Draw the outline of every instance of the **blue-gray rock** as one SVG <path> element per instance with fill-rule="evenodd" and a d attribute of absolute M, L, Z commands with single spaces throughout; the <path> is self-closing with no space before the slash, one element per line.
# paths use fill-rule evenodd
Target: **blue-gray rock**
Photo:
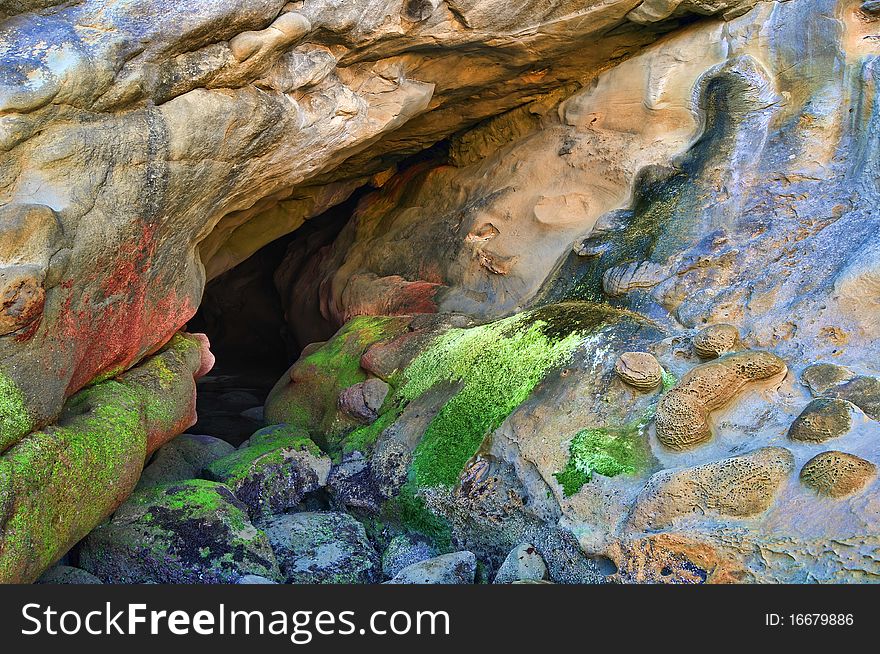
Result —
<path fill-rule="evenodd" d="M 96 576 L 82 569 L 65 565 L 56 565 L 45 572 L 35 583 L 40 584 L 62 584 L 66 585 L 89 584 L 102 584 L 103 582 Z"/>
<path fill-rule="evenodd" d="M 539 581 L 547 579 L 548 572 L 546 564 L 534 545 L 527 543 L 523 543 L 511 551 L 499 568 L 494 580 L 494 584 L 507 584 L 526 581 Z"/>
<path fill-rule="evenodd" d="M 347 514 L 331 512 L 304 512 L 272 516 L 261 524 L 269 539 L 287 583 L 317 584 L 372 583 L 379 579 L 379 558 L 368 538 L 362 524 Z"/>
<path fill-rule="evenodd" d="M 435 557 L 437 553 L 433 546 L 423 538 L 409 534 L 400 534 L 393 537 L 386 548 L 382 556 L 382 574 L 387 579 L 392 578 L 405 567 Z"/>
<path fill-rule="evenodd" d="M 476 569 L 476 556 L 467 550 L 443 555 L 409 565 L 401 570 L 390 580 L 385 584 L 474 584 Z"/>

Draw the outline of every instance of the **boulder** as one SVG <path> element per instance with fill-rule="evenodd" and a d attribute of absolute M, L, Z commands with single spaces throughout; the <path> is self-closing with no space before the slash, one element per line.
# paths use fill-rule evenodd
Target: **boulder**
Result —
<path fill-rule="evenodd" d="M 226 484 L 245 505 L 253 519 L 265 514 L 279 513 L 297 506 L 306 494 L 321 488 L 327 483 L 331 462 L 309 438 L 298 436 L 291 436 L 281 432 L 272 437 L 268 436 L 259 438 L 254 442 L 252 437 L 250 444 L 216 460 L 206 467 L 205 473 L 208 478 Z"/>
<path fill-rule="evenodd" d="M 413 564 L 427 560 L 437 555 L 435 548 L 423 538 L 409 534 L 398 534 L 392 538 L 382 555 L 382 574 L 387 579 L 392 578 L 405 568 Z"/>
<path fill-rule="evenodd" d="M 102 584 L 103 582 L 96 576 L 82 569 L 65 565 L 56 565 L 45 572 L 40 578 L 36 580 L 35 584 Z"/>
<path fill-rule="evenodd" d="M 546 580 L 548 575 L 547 566 L 535 546 L 529 543 L 523 543 L 510 552 L 498 570 L 493 583 L 498 584 L 507 584 L 519 582 L 536 582 Z"/>
<path fill-rule="evenodd" d="M 476 558 L 472 552 L 463 551 L 438 556 L 427 560 L 415 563 L 403 568 L 391 579 L 385 584 L 470 584 L 474 583 L 476 571 Z"/>
<path fill-rule="evenodd" d="M 347 514 L 328 512 L 305 512 L 273 516 L 267 519 L 262 524 L 278 560 L 284 580 L 288 583 L 322 584 L 369 583 L 377 581 L 379 574 L 379 558 L 368 538 L 362 524 Z"/>
<path fill-rule="evenodd" d="M 224 440 L 205 435 L 184 434 L 169 442 L 158 450 L 142 473 L 136 489 L 141 490 L 167 483 L 201 477 L 204 469 L 212 462 L 233 452 L 235 448 Z"/>
<path fill-rule="evenodd" d="M 266 535 L 250 522 L 245 506 L 223 484 L 202 480 L 191 480 L 158 486 L 135 494 L 114 514 L 111 520 L 92 531 L 79 547 L 80 566 L 106 583 L 233 583 L 244 575 L 251 574 L 279 580 L 279 568 Z"/>
<path fill-rule="evenodd" d="M 389 390 L 388 384 L 378 378 L 372 378 L 347 388 L 340 393 L 338 403 L 340 409 L 349 416 L 365 424 L 371 423 L 375 421 Z"/>

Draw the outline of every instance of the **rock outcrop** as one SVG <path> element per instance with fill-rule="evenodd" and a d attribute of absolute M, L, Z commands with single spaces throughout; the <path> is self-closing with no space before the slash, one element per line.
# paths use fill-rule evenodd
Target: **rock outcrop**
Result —
<path fill-rule="evenodd" d="M 872 4 L 849 0 L 630 0 L 511 3 L 498 0 L 250 0 L 130 2 L 27 0 L 0 5 L 0 581 L 33 581 L 83 538 L 65 561 L 106 581 L 198 581 L 379 582 L 382 551 L 388 579 L 413 582 L 529 579 L 559 582 L 833 582 L 880 580 L 877 462 L 880 458 L 880 189 L 879 18 Z M 204 287 L 277 238 L 301 233 L 279 247 L 272 303 L 282 313 L 253 334 L 301 353 L 256 412 L 249 396 L 248 441 L 237 451 L 167 449 L 127 503 L 149 455 L 195 423 L 195 380 L 212 366 L 206 339 L 181 333 L 202 302 L 224 291 Z M 195 520 L 215 534 L 209 557 Z M 516 567 L 530 549 L 541 557 L 529 571 Z"/>

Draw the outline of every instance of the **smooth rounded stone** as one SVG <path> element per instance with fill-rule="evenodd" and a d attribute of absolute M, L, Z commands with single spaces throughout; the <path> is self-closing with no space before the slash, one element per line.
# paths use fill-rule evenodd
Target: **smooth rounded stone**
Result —
<path fill-rule="evenodd" d="M 200 477 L 204 469 L 214 461 L 235 451 L 234 446 L 218 438 L 205 435 L 182 434 L 158 450 L 142 474 L 136 490 L 143 490 L 167 483 Z"/>
<path fill-rule="evenodd" d="M 875 420 L 880 420 L 880 378 L 864 375 L 859 375 L 849 380 L 827 389 L 825 395 L 846 400 L 859 407 L 866 415 Z"/>
<path fill-rule="evenodd" d="M 302 436 L 292 436 L 280 430 L 274 437 L 261 438 L 247 447 L 236 450 L 208 466 L 205 472 L 209 479 L 226 484 L 248 508 L 250 515 L 255 518 L 268 513 L 277 513 L 296 507 L 307 493 L 314 492 L 326 484 L 332 463 L 309 438 Z"/>
<path fill-rule="evenodd" d="M 819 398 L 811 401 L 793 422 L 787 435 L 793 440 L 814 443 L 819 443 L 842 436 L 851 429 L 853 422 L 853 412 L 858 409 L 848 401 L 834 398 Z"/>
<path fill-rule="evenodd" d="M 852 454 L 836 451 L 826 451 L 812 458 L 803 467 L 800 474 L 801 481 L 807 486 L 820 494 L 836 498 L 841 498 L 862 490 L 876 475 L 877 470 L 876 465 L 862 458 Z"/>
<path fill-rule="evenodd" d="M 809 366 L 805 369 L 801 375 L 801 380 L 810 390 L 811 394 L 815 397 L 822 395 L 829 389 L 852 379 L 855 377 L 855 373 L 846 367 L 835 364 L 825 363 L 817 363 Z"/>
<path fill-rule="evenodd" d="M 264 410 L 264 406 L 255 406 L 241 412 L 240 416 L 248 420 L 250 420 L 256 423 L 265 423 Z"/>
<path fill-rule="evenodd" d="M 627 352 L 620 355 L 615 365 L 615 371 L 619 378 L 627 384 L 641 390 L 652 390 L 661 384 L 664 370 L 653 355 L 642 352 Z"/>
<path fill-rule="evenodd" d="M 519 582 L 539 582 L 547 579 L 548 573 L 546 564 L 534 545 L 527 543 L 523 543 L 510 552 L 498 570 L 493 583 L 498 584 L 507 584 Z"/>
<path fill-rule="evenodd" d="M 225 410 L 242 412 L 248 409 L 261 406 L 261 400 L 255 395 L 247 390 L 236 389 L 217 395 L 216 402 L 222 405 Z"/>
<path fill-rule="evenodd" d="M 241 577 L 235 582 L 238 585 L 265 585 L 270 584 L 274 585 L 279 583 L 278 582 L 259 575 L 248 574 Z"/>
<path fill-rule="evenodd" d="M 727 324 L 715 324 L 702 329 L 693 337 L 692 342 L 693 347 L 698 356 L 705 359 L 714 359 L 733 350 L 739 341 L 739 332 L 735 326 Z"/>
<path fill-rule="evenodd" d="M 45 572 L 35 583 L 38 584 L 62 584 L 66 585 L 93 584 L 102 584 L 103 582 L 96 576 L 82 569 L 65 565 L 56 565 Z"/>
<path fill-rule="evenodd" d="M 356 420 L 365 424 L 369 424 L 375 421 L 389 391 L 389 385 L 380 379 L 372 378 L 344 389 L 340 394 L 338 400 L 338 407 L 343 413 Z"/>
<path fill-rule="evenodd" d="M 118 509 L 111 520 L 99 526 L 86 537 L 79 547 L 79 565 L 106 583 L 232 583 L 248 573 L 278 579 L 280 575 L 276 560 L 265 534 L 257 529 L 248 519 L 245 506 L 223 484 L 202 480 L 190 480 L 164 485 L 136 493 Z"/>
<path fill-rule="evenodd" d="M 424 539 L 411 534 L 398 534 L 392 538 L 382 556 L 382 574 L 387 579 L 392 578 L 408 566 L 434 557 L 438 554 L 431 544 Z"/>
<path fill-rule="evenodd" d="M 453 553 L 441 555 L 427 560 L 412 564 L 402 569 L 390 580 L 384 583 L 389 584 L 405 584 L 410 585 L 427 584 L 474 584 L 476 572 L 476 556 L 467 550 Z"/>
<path fill-rule="evenodd" d="M 270 517 L 262 524 L 278 560 L 283 576 L 287 583 L 321 584 L 374 583 L 379 577 L 379 557 L 371 544 L 361 523 L 345 513 L 329 512 L 304 512 Z"/>

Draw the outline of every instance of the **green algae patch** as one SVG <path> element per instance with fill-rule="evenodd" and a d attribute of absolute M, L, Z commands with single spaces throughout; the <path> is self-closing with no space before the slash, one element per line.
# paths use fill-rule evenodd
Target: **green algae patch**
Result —
<path fill-rule="evenodd" d="M 322 452 L 309 436 L 307 431 L 295 425 L 282 423 L 261 428 L 253 434 L 241 449 L 245 449 L 266 444 L 277 446 L 285 445 L 307 450 L 315 456 L 321 456 Z"/>
<path fill-rule="evenodd" d="M 407 483 L 401 489 L 398 495 L 387 502 L 384 508 L 384 513 L 400 523 L 409 531 L 420 534 L 428 538 L 439 552 L 447 552 L 452 551 L 452 532 L 450 524 L 445 518 L 434 513 L 429 509 L 423 497 L 419 496 L 413 484 Z"/>
<path fill-rule="evenodd" d="M 140 419 L 140 402 L 135 393 L 118 382 L 110 381 L 84 390 L 71 399 L 59 425 L 26 437 L 0 457 L 0 498 L 8 498 L 10 515 L 0 533 L 0 582 L 27 582 L 35 578 L 125 499 L 137 482 L 146 452 L 146 432 Z"/>
<path fill-rule="evenodd" d="M 34 428 L 33 421 L 26 407 L 24 395 L 14 381 L 0 370 L 0 453 Z"/>
<path fill-rule="evenodd" d="M 594 473 L 607 477 L 639 474 L 650 466 L 652 455 L 647 441 L 646 428 L 655 415 L 657 403 L 653 402 L 638 419 L 622 427 L 616 428 L 592 428 L 581 430 L 573 437 L 569 446 L 569 459 L 564 470 L 553 475 L 561 485 L 565 497 L 571 497 L 592 480 Z M 674 386 L 677 380 L 674 374 L 664 370 L 662 374 L 662 395 Z"/>
<path fill-rule="evenodd" d="M 582 305 L 557 305 L 469 329 L 452 329 L 442 334 L 407 367 L 399 394 L 404 400 L 411 401 L 438 383 L 456 383 L 462 386 L 431 422 L 415 451 L 411 471 L 411 480 L 417 487 L 454 486 L 467 460 L 473 456 L 486 435 L 497 428 L 525 400 L 550 369 L 565 362 L 588 333 L 611 317 L 613 312 Z"/>
<path fill-rule="evenodd" d="M 594 474 L 610 477 L 621 475 L 633 475 L 646 468 L 651 460 L 644 435 L 644 425 L 638 424 L 618 429 L 599 428 L 582 430 L 573 437 L 569 449 L 570 458 L 564 470 L 554 475 L 562 487 L 566 497 L 570 497 L 579 491 L 581 487 L 592 480 Z"/>
<path fill-rule="evenodd" d="M 257 574 L 275 579 L 279 578 L 277 563 L 264 533 L 256 529 L 250 521 L 244 506 L 225 485 L 205 480 L 189 480 L 161 485 L 135 494 L 119 508 L 111 520 L 92 531 L 83 542 L 80 553 L 80 565 L 105 581 L 136 583 L 231 583 L 244 574 Z"/>
<path fill-rule="evenodd" d="M 414 452 L 407 479 L 398 496 L 388 503 L 389 512 L 395 513 L 405 527 L 429 537 L 440 550 L 447 549 L 451 541 L 451 527 L 444 518 L 432 512 L 424 500 L 424 489 L 455 486 L 467 461 L 474 455 L 487 435 L 499 427 L 512 412 L 527 399 L 551 369 L 565 364 L 585 337 L 604 325 L 623 318 L 625 313 L 607 307 L 578 303 L 567 303 L 545 307 L 477 327 L 451 329 L 437 336 L 403 371 L 395 400 L 382 426 L 374 428 L 371 438 L 395 420 L 400 411 L 396 408 L 414 400 L 440 384 L 458 389 L 429 424 Z"/>
<path fill-rule="evenodd" d="M 368 452 L 376 442 L 383 431 L 389 427 L 398 419 L 402 412 L 401 406 L 396 404 L 392 407 L 387 409 L 384 406 L 379 416 L 373 423 L 357 428 L 346 436 L 343 447 L 343 452 L 347 453 L 355 451 Z"/>
<path fill-rule="evenodd" d="M 194 388 L 193 372 L 201 362 L 193 341 L 181 337 L 172 350 L 166 349 L 118 378 L 89 386 L 70 398 L 56 424 L 26 436 L 0 455 L 0 582 L 30 582 L 127 499 L 138 480 L 151 441 L 161 442 L 188 426 L 192 413 L 189 402 L 179 406 L 169 395 L 191 398 Z M 173 395 L 179 389 L 187 394 Z"/>
<path fill-rule="evenodd" d="M 326 440 L 320 444 L 331 453 L 342 448 L 342 435 L 354 426 L 340 420 L 337 408 L 337 400 L 341 391 L 367 379 L 367 373 L 360 367 L 360 360 L 367 348 L 376 343 L 396 336 L 405 329 L 408 318 L 358 316 L 349 321 L 323 346 L 297 361 L 271 392 L 266 403 L 266 416 L 269 421 L 299 426 L 313 436 Z"/>
<path fill-rule="evenodd" d="M 254 473 L 255 465 L 266 466 L 284 463 L 285 453 L 293 451 L 303 451 L 315 457 L 323 456 L 321 451 L 310 438 L 301 436 L 290 436 L 282 434 L 274 437 L 261 439 L 258 443 L 249 445 L 215 461 L 208 466 L 207 472 L 214 479 L 232 485 L 238 484 Z"/>

